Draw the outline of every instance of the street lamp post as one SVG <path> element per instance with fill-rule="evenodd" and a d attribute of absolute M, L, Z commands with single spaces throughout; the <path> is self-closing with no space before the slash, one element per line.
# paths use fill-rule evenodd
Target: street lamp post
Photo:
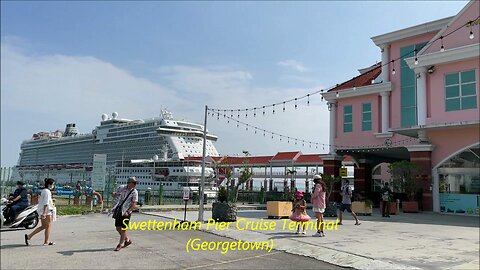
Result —
<path fill-rule="evenodd" d="M 157 162 L 159 158 L 158 155 L 154 155 L 153 158 L 153 173 L 152 177 L 155 182 L 156 180 L 156 160 Z M 159 198 L 158 201 L 160 205 L 161 187 L 162 183 L 160 181 L 159 186 L 159 195 L 158 193 Z"/>
<path fill-rule="evenodd" d="M 207 122 L 207 117 L 208 107 L 206 104 L 205 109 L 204 120 L 203 141 L 202 162 L 201 178 L 201 182 L 199 186 L 199 208 L 198 221 L 203 222 L 204 220 L 204 194 L 205 176 L 205 172 L 206 150 L 206 144 Z"/>

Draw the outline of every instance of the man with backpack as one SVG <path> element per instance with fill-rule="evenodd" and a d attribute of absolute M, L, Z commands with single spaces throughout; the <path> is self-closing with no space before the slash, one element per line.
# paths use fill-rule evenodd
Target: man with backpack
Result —
<path fill-rule="evenodd" d="M 339 221 L 338 225 L 342 225 L 343 212 L 346 210 L 351 213 L 354 218 L 356 222 L 355 225 L 359 225 L 361 224 L 358 219 L 356 215 L 351 209 L 352 201 L 351 202 L 352 195 L 352 191 L 349 185 L 349 181 L 345 180 L 344 184 L 341 189 L 342 200 L 341 209 L 340 207 Z"/>

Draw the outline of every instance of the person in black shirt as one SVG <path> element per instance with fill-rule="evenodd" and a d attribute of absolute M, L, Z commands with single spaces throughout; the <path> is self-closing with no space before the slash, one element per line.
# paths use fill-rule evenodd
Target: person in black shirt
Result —
<path fill-rule="evenodd" d="M 390 190 L 389 183 L 385 181 L 384 186 L 381 190 L 382 200 L 383 207 L 382 216 L 383 217 L 390 217 L 390 209 L 389 205 L 390 197 L 392 193 L 391 188 Z"/>
<path fill-rule="evenodd" d="M 28 207 L 28 199 L 27 190 L 24 186 L 24 183 L 21 181 L 17 181 L 17 185 L 18 187 L 15 191 L 12 197 L 9 198 L 9 207 L 10 209 L 8 222 L 11 223 L 14 221 L 18 213 L 19 213 L 23 210 Z"/>

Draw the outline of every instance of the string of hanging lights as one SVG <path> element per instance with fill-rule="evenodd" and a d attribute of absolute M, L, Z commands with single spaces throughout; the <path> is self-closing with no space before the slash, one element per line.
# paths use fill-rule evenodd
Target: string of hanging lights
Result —
<path fill-rule="evenodd" d="M 240 117 L 240 113 L 245 111 L 245 117 L 247 118 L 249 112 L 253 112 L 253 116 L 256 117 L 257 115 L 257 110 L 262 110 L 262 115 L 266 115 L 266 109 L 272 109 L 272 114 L 276 113 L 275 106 L 282 106 L 282 111 L 285 112 L 286 110 L 286 105 L 293 102 L 294 104 L 294 108 L 297 109 L 298 107 L 298 101 L 306 99 L 307 100 L 306 105 L 309 106 L 311 97 L 319 94 L 322 95 L 321 100 L 322 102 L 324 99 L 322 94 L 327 92 L 336 87 L 340 85 L 336 83 L 336 85 L 323 89 L 312 92 L 302 96 L 289 99 L 275 103 L 270 104 L 256 107 L 244 108 L 229 109 L 209 108 L 208 111 L 218 112 L 222 112 L 226 113 L 230 110 L 232 117 L 235 110 L 239 119 Z M 426 43 L 424 46 L 428 46 L 440 40 L 441 44 L 440 52 L 446 51 L 443 44 L 443 40 L 447 37 L 458 31 L 466 26 L 470 27 L 469 38 L 473 40 L 474 36 L 473 29 L 472 29 L 474 22 L 480 19 L 480 16 L 475 19 L 469 21 L 465 23 L 448 34 L 442 35 L 439 37 Z M 392 65 L 392 74 L 395 75 L 396 74 L 395 65 L 395 61 L 398 61 L 409 55 L 413 53 L 415 58 L 413 63 L 418 66 L 418 58 L 417 54 L 420 51 L 416 48 L 411 51 L 406 53 L 395 59 L 393 59 L 388 62 L 380 64 L 377 64 L 377 67 L 371 69 L 362 74 L 363 75 L 371 73 L 375 71 L 383 66 Z M 337 98 L 339 97 L 339 93 L 337 91 Z M 372 78 L 372 83 L 374 83 L 374 78 Z"/>
<path fill-rule="evenodd" d="M 338 150 L 345 150 L 355 152 L 370 152 L 379 151 L 391 148 L 408 145 L 406 143 L 416 142 L 418 139 L 410 138 L 404 139 L 393 142 L 391 141 L 387 144 L 363 145 L 333 145 L 325 143 L 321 143 L 289 136 L 285 135 L 275 132 L 256 126 L 249 124 L 222 113 L 217 112 L 207 114 L 212 117 L 216 117 L 218 121 L 222 117 L 228 119 L 228 124 L 231 121 L 235 123 L 237 128 L 241 126 L 245 127 L 245 131 L 253 130 L 255 134 L 259 134 L 265 137 L 271 137 L 271 139 L 277 138 L 281 141 L 286 141 L 288 144 L 293 142 L 296 146 L 301 144 L 304 147 L 309 146 L 307 147 L 311 148 L 315 147 L 317 149 L 321 148 L 324 150 L 329 147 L 334 147 Z"/>

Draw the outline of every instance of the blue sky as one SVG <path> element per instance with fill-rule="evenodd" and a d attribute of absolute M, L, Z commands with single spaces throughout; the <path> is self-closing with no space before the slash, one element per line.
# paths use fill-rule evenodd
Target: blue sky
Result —
<path fill-rule="evenodd" d="M 40 131 L 63 130 L 66 123 L 76 122 L 81 132 L 88 133 L 99 123 L 101 114 L 116 111 L 124 118 L 148 118 L 158 115 L 161 107 L 166 107 L 179 117 L 202 123 L 204 105 L 223 108 L 252 107 L 281 101 L 299 96 L 345 81 L 358 74 L 357 69 L 371 65 L 380 60 L 380 53 L 369 37 L 454 15 L 464 7 L 466 2 L 457 1 L 399 2 L 208 2 L 97 2 L 86 1 L 72 2 L 9 2 L 1 1 L 1 166 L 12 166 L 17 162 L 21 141 Z M 286 135 L 328 144 L 328 112 L 324 103 L 313 99 L 311 106 L 302 106 L 298 109 L 256 119 L 241 119 L 254 125 Z M 252 134 L 225 122 L 210 119 L 209 130 L 219 136 L 217 147 L 221 154 L 235 155 L 247 150 L 256 155 L 271 155 L 279 151 L 299 150 L 305 153 L 321 153 L 327 150 L 290 145 Z"/>

